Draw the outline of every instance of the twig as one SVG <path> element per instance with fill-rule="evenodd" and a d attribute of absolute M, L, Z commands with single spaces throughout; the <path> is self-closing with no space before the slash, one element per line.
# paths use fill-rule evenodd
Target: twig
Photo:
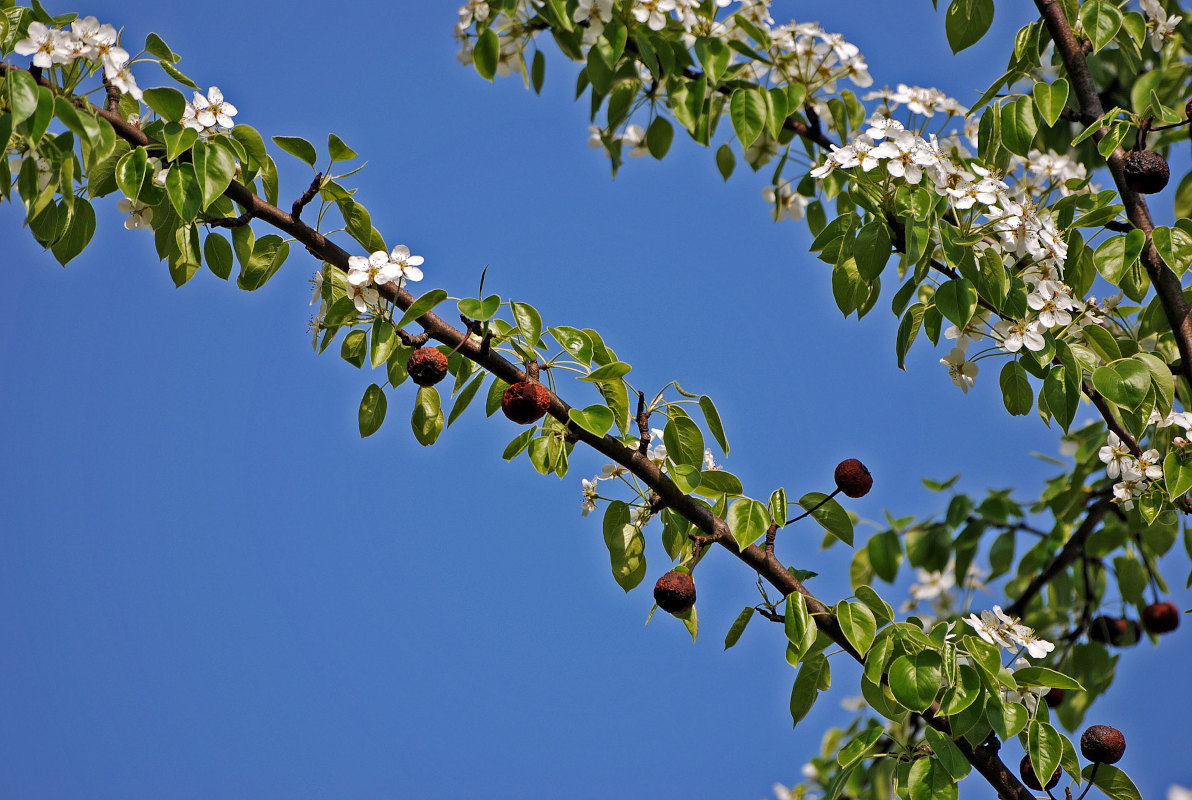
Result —
<path fill-rule="evenodd" d="M 301 213 L 305 206 L 310 203 L 320 190 L 323 174 L 317 173 L 309 187 L 292 205 L 291 215 L 295 221 L 299 220 Z"/>

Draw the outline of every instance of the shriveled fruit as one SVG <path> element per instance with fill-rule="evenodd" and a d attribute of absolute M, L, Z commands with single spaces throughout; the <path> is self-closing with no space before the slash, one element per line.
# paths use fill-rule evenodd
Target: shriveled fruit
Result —
<path fill-rule="evenodd" d="M 551 396 L 549 390 L 538 381 L 520 381 L 509 386 L 502 395 L 501 408 L 507 418 L 518 424 L 530 424 L 543 417 L 549 407 Z"/>
<path fill-rule="evenodd" d="M 407 371 L 412 381 L 419 386 L 427 387 L 438 383 L 446 376 L 448 368 L 448 359 L 441 351 L 433 347 L 423 347 L 413 352 L 407 362 Z"/>
<path fill-rule="evenodd" d="M 850 458 L 839 463 L 835 470 L 834 478 L 837 486 L 846 496 L 853 498 L 860 498 L 869 492 L 873 483 L 872 475 L 862 462 L 854 458 Z"/>
<path fill-rule="evenodd" d="M 1145 194 L 1150 194 L 1159 192 L 1167 185 L 1170 175 L 1169 167 L 1165 159 L 1155 151 L 1147 150 L 1136 150 L 1128 153 L 1125 159 L 1124 168 L 1124 177 L 1129 188 L 1134 191 Z"/>
<path fill-rule="evenodd" d="M 1123 734 L 1117 729 L 1106 725 L 1093 725 L 1084 731 L 1081 737 L 1080 744 L 1081 752 L 1090 762 L 1112 764 L 1120 760 L 1123 756 L 1126 744 Z"/>
<path fill-rule="evenodd" d="M 696 599 L 696 594 L 693 579 L 689 573 L 672 570 L 663 575 L 657 582 L 654 589 L 654 598 L 660 608 L 672 614 L 683 614 L 694 606 Z"/>

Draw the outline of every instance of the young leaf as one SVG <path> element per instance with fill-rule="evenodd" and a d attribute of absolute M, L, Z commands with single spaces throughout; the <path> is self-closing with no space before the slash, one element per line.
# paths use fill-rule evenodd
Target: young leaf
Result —
<path fill-rule="evenodd" d="M 375 384 L 370 384 L 363 395 L 360 405 L 358 415 L 359 428 L 361 437 L 368 437 L 377 431 L 383 422 L 387 408 L 387 399 L 380 387 Z"/>

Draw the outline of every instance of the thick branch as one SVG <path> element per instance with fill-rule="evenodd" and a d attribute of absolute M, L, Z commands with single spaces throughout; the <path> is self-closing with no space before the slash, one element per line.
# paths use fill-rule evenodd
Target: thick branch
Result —
<path fill-rule="evenodd" d="M 1034 0 L 1060 55 L 1084 117 L 1096 119 L 1104 113 L 1099 94 L 1090 73 L 1083 48 L 1070 26 L 1058 0 Z M 1141 257 L 1141 261 L 1160 299 L 1181 355 L 1183 376 L 1192 383 L 1192 318 L 1189 306 L 1183 296 L 1180 280 L 1162 260 L 1152 243 L 1148 243 Z M 1124 205 L 1130 223 L 1149 237 L 1154 226 L 1145 198 L 1127 185 L 1124 174 L 1125 153 L 1120 146 L 1108 157 L 1108 165 Z M 1103 130 L 1093 135 L 1099 141 L 1105 135 Z"/>

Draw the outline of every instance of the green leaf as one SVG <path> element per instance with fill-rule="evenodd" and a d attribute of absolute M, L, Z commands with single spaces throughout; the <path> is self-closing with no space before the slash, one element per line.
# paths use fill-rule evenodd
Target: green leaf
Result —
<path fill-rule="evenodd" d="M 853 254 L 859 274 L 867 280 L 872 280 L 880 275 L 892 252 L 892 240 L 885 222 L 881 220 L 874 220 L 860 227 L 854 246 Z"/>
<path fill-rule="evenodd" d="M 1163 468 L 1165 485 L 1169 495 L 1173 500 L 1182 496 L 1192 489 L 1192 460 L 1184 458 L 1181 454 L 1173 450 L 1166 455 L 1163 462 Z"/>
<path fill-rule="evenodd" d="M 597 383 L 601 383 L 609 381 L 618 381 L 630 372 L 632 368 L 629 364 L 617 361 L 600 367 L 595 370 L 588 375 L 580 378 L 582 380 Z"/>
<path fill-rule="evenodd" d="M 173 162 L 183 153 L 190 149 L 199 137 L 199 132 L 192 128 L 186 128 L 176 123 L 167 123 L 163 135 L 167 147 L 166 156 L 167 160 Z"/>
<path fill-rule="evenodd" d="M 666 118 L 657 115 L 646 130 L 646 144 L 651 155 L 657 159 L 662 159 L 670 149 L 674 134 L 673 127 Z"/>
<path fill-rule="evenodd" d="M 147 154 L 145 148 L 139 146 L 134 150 L 126 153 L 117 164 L 115 176 L 117 184 L 122 192 L 131 199 L 138 199 L 146 176 L 147 166 Z"/>
<path fill-rule="evenodd" d="M 441 289 L 432 289 L 413 302 L 403 315 L 396 327 L 401 330 L 447 298 L 447 293 Z"/>
<path fill-rule="evenodd" d="M 953 777 L 936 758 L 920 758 L 911 765 L 909 776 L 909 792 L 910 800 L 958 800 L 958 788 Z"/>
<path fill-rule="evenodd" d="M 955 781 L 959 781 L 968 775 L 971 770 L 971 765 L 960 749 L 951 738 L 929 726 L 925 726 L 924 735 L 935 756 L 939 761 L 940 765 L 944 767 Z"/>
<path fill-rule="evenodd" d="M 1092 0 L 1083 4 L 1080 9 L 1080 18 L 1085 34 L 1092 43 L 1094 54 L 1115 38 L 1123 20 L 1123 16 L 1120 10 L 1112 3 L 1105 0 Z"/>
<path fill-rule="evenodd" d="M 1026 157 L 1032 149 L 1032 143 L 1037 130 L 1032 103 L 1028 97 L 1021 97 L 1002 105 L 1000 110 L 1001 126 L 1001 137 L 1003 145 L 1014 154 Z"/>
<path fill-rule="evenodd" d="M 730 145 L 726 143 L 717 148 L 715 157 L 717 168 L 723 179 L 726 182 L 734 170 L 735 166 L 735 156 Z M 1192 207 L 1192 201 L 1191 199 L 1188 206 Z"/>
<path fill-rule="evenodd" d="M 236 284 L 245 291 L 254 291 L 265 285 L 281 267 L 289 253 L 289 243 L 274 234 L 268 234 L 255 241 L 248 263 L 242 267 Z"/>
<path fill-rule="evenodd" d="M 729 63 L 732 51 L 722 39 L 701 37 L 695 42 L 694 51 L 707 77 L 712 85 L 718 83 Z"/>
<path fill-rule="evenodd" d="M 853 524 L 847 513 L 836 500 L 820 492 L 810 492 L 801 497 L 798 503 L 805 511 L 811 511 L 811 516 L 833 536 L 851 547 L 853 543 Z"/>
<path fill-rule="evenodd" d="M 890 687 L 896 699 L 905 706 L 916 711 L 923 711 L 932 703 L 942 684 L 942 659 L 936 651 L 925 650 L 917 654 L 900 656 L 890 665 L 889 676 Z"/>
<path fill-rule="evenodd" d="M 221 279 L 227 280 L 230 276 L 233 264 L 233 257 L 232 248 L 229 242 L 219 234 L 213 232 L 208 234 L 207 238 L 204 243 L 204 258 L 210 271 Z"/>
<path fill-rule="evenodd" d="M 168 122 L 179 123 L 184 116 L 187 103 L 183 93 L 171 87 L 146 88 L 143 92 L 143 102 L 157 113 L 160 117 Z"/>
<path fill-rule="evenodd" d="M 725 455 L 729 454 L 729 446 L 722 425 L 721 419 L 714 403 L 707 395 L 699 397 L 698 403 L 710 432 Z"/>
<path fill-rule="evenodd" d="M 444 428 L 444 419 L 440 403 L 440 396 L 435 386 L 419 387 L 411 419 L 411 426 L 416 439 L 422 446 L 428 446 L 434 443 Z"/>
<path fill-rule="evenodd" d="M 766 506 L 759 501 L 748 498 L 740 498 L 729 509 L 726 521 L 740 549 L 744 549 L 764 535 L 770 523 Z"/>
<path fill-rule="evenodd" d="M 347 362 L 358 368 L 362 367 L 367 354 L 367 334 L 362 330 L 352 330 L 345 338 L 341 346 L 341 358 Z"/>
<path fill-rule="evenodd" d="M 166 175 L 166 188 L 167 194 L 180 219 L 185 222 L 193 221 L 197 216 L 201 208 L 203 199 L 199 182 L 196 176 L 194 166 L 189 163 L 179 163 L 170 168 Z"/>
<path fill-rule="evenodd" d="M 603 533 L 605 542 L 609 552 L 614 579 L 626 593 L 636 587 L 644 577 L 646 570 L 646 563 L 644 555 L 645 541 L 640 529 L 630 523 L 630 513 L 628 505 L 621 501 L 611 501 L 607 506 L 603 522 Z"/>
<path fill-rule="evenodd" d="M 807 609 L 805 599 L 801 593 L 795 592 L 787 596 L 784 617 L 784 630 L 790 645 L 797 657 L 801 659 L 813 647 L 818 631 L 815 621 Z"/>
<path fill-rule="evenodd" d="M 237 124 L 232 131 L 232 136 L 244 149 L 248 157 L 250 168 L 265 169 L 269 163 L 269 159 L 265 145 L 259 132 L 253 127 L 243 124 Z"/>
<path fill-rule="evenodd" d="M 842 601 L 836 605 L 836 614 L 842 631 L 847 639 L 862 656 L 866 654 L 872 644 L 875 637 L 877 627 L 875 618 L 872 611 L 865 604 Z"/>
<path fill-rule="evenodd" d="M 390 321 L 378 316 L 374 321 L 371 330 L 370 363 L 374 369 L 387 362 L 390 356 L 400 344 L 395 329 Z"/>
<path fill-rule="evenodd" d="M 788 516 L 788 503 L 785 489 L 780 487 L 772 493 L 768 503 L 768 511 L 773 522 L 777 523 L 779 527 L 783 526 Z"/>
<path fill-rule="evenodd" d="M 542 50 L 536 50 L 532 61 L 531 72 L 531 79 L 533 88 L 536 94 L 540 94 L 544 83 L 545 67 L 545 57 Z"/>
<path fill-rule="evenodd" d="M 180 60 L 180 56 L 175 54 L 158 34 L 150 32 L 146 39 L 144 49 L 150 54 L 162 61 L 174 63 Z"/>
<path fill-rule="evenodd" d="M 500 44 L 498 35 L 494 29 L 488 27 L 477 39 L 472 52 L 475 67 L 477 71 L 484 79 L 492 81 L 495 75 L 500 55 Z"/>
<path fill-rule="evenodd" d="M 1041 116 L 1049 127 L 1054 126 L 1066 104 L 1069 92 L 1069 84 L 1065 78 L 1060 77 L 1050 84 L 1043 82 L 1036 82 L 1032 93 L 1037 107 Z"/>
<path fill-rule="evenodd" d="M 730 99 L 730 116 L 734 130 L 743 148 L 753 144 L 762 131 L 766 120 L 766 103 L 761 90 L 754 87 L 735 89 Z"/>
<path fill-rule="evenodd" d="M 1114 766 L 1106 764 L 1088 764 L 1082 771 L 1082 776 L 1089 780 L 1113 800 L 1142 800 L 1142 796 L 1133 782 L 1123 771 Z"/>
<path fill-rule="evenodd" d="M 90 203 L 82 198 L 76 198 L 70 211 L 68 226 L 65 232 L 52 247 L 52 252 L 56 260 L 63 266 L 82 252 L 89 243 L 95 231 L 96 221 L 94 210 Z"/>
<path fill-rule="evenodd" d="M 1029 413 L 1033 405 L 1034 395 L 1025 370 L 1018 361 L 1010 361 L 1003 366 L 999 378 L 999 384 L 1003 394 L 1003 403 L 1011 415 L 1025 415 Z"/>
<path fill-rule="evenodd" d="M 859 734 L 840 750 L 836 757 L 839 764 L 843 767 L 847 767 L 859 761 L 873 746 L 881 737 L 884 732 L 880 725 L 873 725 L 864 732 Z"/>
<path fill-rule="evenodd" d="M 10 101 L 13 127 L 32 116 L 36 112 L 39 100 L 38 86 L 30 74 L 22 70 L 16 69 L 7 71 L 8 94 Z"/>
<path fill-rule="evenodd" d="M 716 497 L 720 496 L 733 497 L 741 495 L 743 490 L 740 480 L 733 474 L 724 470 L 709 470 L 701 473 L 698 493 L 707 497 Z"/>
<path fill-rule="evenodd" d="M 313 168 L 317 161 L 317 154 L 313 145 L 302 137 L 280 136 L 273 136 L 272 141 L 285 152 L 302 160 Z"/>
<path fill-rule="evenodd" d="M 577 425 L 598 437 L 604 436 L 613 426 L 615 421 L 613 412 L 606 406 L 597 404 L 588 407 L 581 411 L 574 408 L 569 409 L 569 417 Z"/>
<path fill-rule="evenodd" d="M 685 464 L 690 465 L 698 469 L 703 464 L 704 454 L 704 445 L 702 433 L 699 428 L 688 416 L 676 416 L 667 422 L 663 430 L 663 439 L 666 446 L 668 459 L 677 464 Z"/>
<path fill-rule="evenodd" d="M 370 436 L 378 430 L 383 423 L 387 408 L 387 400 L 385 394 L 377 384 L 370 384 L 363 395 L 358 412 L 358 419 L 360 434 L 362 438 Z"/>
<path fill-rule="evenodd" d="M 1109 400 L 1129 410 L 1136 410 L 1144 401 L 1151 386 L 1150 372 L 1144 364 L 1134 359 L 1124 358 L 1113 362 L 1109 365 L 1097 368 L 1093 373 L 1093 383 L 1096 389 Z"/>
<path fill-rule="evenodd" d="M 534 307 L 523 303 L 511 302 L 512 315 L 517 325 L 518 331 L 526 345 L 532 349 L 537 349 L 541 337 L 542 323 L 540 315 Z"/>
<path fill-rule="evenodd" d="M 1062 737 L 1050 724 L 1034 719 L 1029 724 L 1027 732 L 1028 742 L 1027 748 L 1032 768 L 1041 782 L 1046 783 L 1059 767 L 1063 752 Z"/>
<path fill-rule="evenodd" d="M 903 557 L 902 545 L 898 536 L 894 531 L 890 530 L 873 536 L 868 540 L 866 547 L 873 570 L 882 580 L 893 584 Z"/>
<path fill-rule="evenodd" d="M 195 173 L 201 189 L 203 209 L 208 208 L 228 188 L 235 174 L 235 162 L 229 150 L 210 142 L 198 141 L 193 145 L 192 154 Z"/>
<path fill-rule="evenodd" d="M 935 303 L 945 318 L 954 323 L 958 329 L 963 329 L 971 319 L 978 306 L 978 292 L 971 282 L 963 277 L 943 283 L 935 292 Z"/>
<path fill-rule="evenodd" d="M 945 28 L 947 40 L 953 53 L 957 53 L 971 46 L 981 39 L 990 28 L 994 15 L 994 5 L 992 0 L 952 0 L 946 12 L 945 21 Z"/>
<path fill-rule="evenodd" d="M 892 608 L 877 592 L 867 585 L 861 585 L 854 590 L 858 599 L 868 607 L 875 617 L 883 622 L 892 622 L 894 618 L 894 613 Z"/>
<path fill-rule="evenodd" d="M 466 298 L 459 301 L 458 305 L 460 312 L 471 319 L 482 322 L 487 321 L 493 317 L 499 309 L 501 304 L 501 298 L 497 295 L 490 295 L 482 301 L 474 298 Z"/>
<path fill-rule="evenodd" d="M 1067 368 L 1063 366 L 1055 366 L 1050 369 L 1043 383 L 1043 393 L 1047 408 L 1066 433 L 1069 429 L 1079 405 L 1081 394 L 1079 385 L 1067 380 Z"/>
<path fill-rule="evenodd" d="M 755 613 L 753 607 L 746 607 L 738 616 L 730 628 L 725 639 L 724 649 L 727 650 L 736 644 L 739 640 L 745 629 Z"/>
<path fill-rule="evenodd" d="M 337 135 L 331 132 L 328 136 L 328 149 L 330 156 L 331 162 L 342 161 L 347 161 L 356 158 L 358 154 L 344 143 Z"/>
<path fill-rule="evenodd" d="M 803 719 L 813 706 L 818 697 L 820 690 L 830 685 L 830 667 L 826 658 L 820 653 L 802 662 L 793 685 L 790 706 L 793 723 L 796 725 Z"/>
<path fill-rule="evenodd" d="M 1179 227 L 1173 228 L 1162 226 L 1155 228 L 1152 232 L 1152 240 L 1159 254 L 1167 265 L 1177 276 L 1181 276 L 1192 263 L 1192 236 Z"/>

